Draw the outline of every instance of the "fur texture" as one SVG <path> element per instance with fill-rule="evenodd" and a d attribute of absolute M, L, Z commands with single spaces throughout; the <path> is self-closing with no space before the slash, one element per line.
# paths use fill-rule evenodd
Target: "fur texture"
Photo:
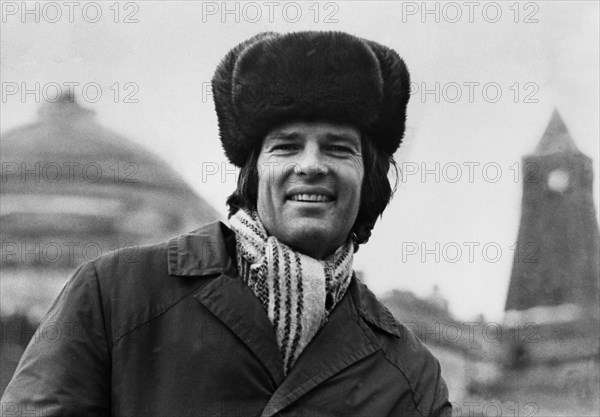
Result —
<path fill-rule="evenodd" d="M 271 128 L 284 122 L 295 120 L 322 120 L 356 125 L 382 150 L 391 156 L 400 144 L 405 128 L 406 107 L 409 97 L 409 74 L 403 61 L 393 50 L 374 42 L 358 38 L 342 32 L 300 32 L 281 35 L 269 31 L 255 36 L 232 49 L 219 65 L 214 75 L 212 84 L 222 144 L 229 161 L 238 166 L 243 165 L 250 151 L 261 144 L 262 140 Z"/>

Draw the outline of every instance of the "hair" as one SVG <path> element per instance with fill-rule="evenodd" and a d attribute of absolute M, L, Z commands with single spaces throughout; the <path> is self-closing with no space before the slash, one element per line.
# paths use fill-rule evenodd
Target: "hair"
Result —
<path fill-rule="evenodd" d="M 398 179 L 398 171 L 393 157 L 376 147 L 365 135 L 361 135 L 361 144 L 364 172 L 359 211 L 351 231 L 355 252 L 359 245 L 367 242 L 371 236 L 371 232 L 378 218 L 382 216 L 384 210 L 390 201 L 397 187 Z M 260 147 L 256 147 L 250 153 L 239 173 L 236 190 L 228 197 L 226 203 L 229 209 L 229 217 L 235 214 L 239 209 L 256 210 L 257 206 L 258 186 L 258 159 L 260 152 Z M 393 187 L 387 176 L 391 167 L 393 169 L 394 177 Z"/>

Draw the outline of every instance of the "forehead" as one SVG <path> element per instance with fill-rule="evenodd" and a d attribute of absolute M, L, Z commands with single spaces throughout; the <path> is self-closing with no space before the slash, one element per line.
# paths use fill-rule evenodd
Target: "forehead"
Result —
<path fill-rule="evenodd" d="M 319 121 L 313 121 L 309 122 L 301 121 L 295 121 L 280 125 L 270 130 L 267 134 L 263 143 L 266 143 L 275 140 L 311 139 L 326 140 L 347 141 L 355 144 L 360 145 L 361 139 L 360 131 L 354 126 L 347 124 L 341 124 Z"/>

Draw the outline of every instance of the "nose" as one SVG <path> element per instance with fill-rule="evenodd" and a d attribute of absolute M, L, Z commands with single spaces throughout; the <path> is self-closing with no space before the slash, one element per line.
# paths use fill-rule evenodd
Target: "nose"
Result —
<path fill-rule="evenodd" d="M 297 161 L 294 167 L 295 174 L 302 176 L 309 176 L 309 177 L 322 175 L 326 175 L 329 171 L 330 168 L 321 151 L 318 146 L 309 145 L 304 148 Z"/>

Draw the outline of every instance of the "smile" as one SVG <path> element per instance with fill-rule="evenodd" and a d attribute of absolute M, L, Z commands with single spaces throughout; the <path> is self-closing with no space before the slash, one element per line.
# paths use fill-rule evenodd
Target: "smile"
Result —
<path fill-rule="evenodd" d="M 305 202 L 330 202 L 334 200 L 329 196 L 320 194 L 296 194 L 291 196 L 290 195 L 290 199 L 294 201 Z"/>

